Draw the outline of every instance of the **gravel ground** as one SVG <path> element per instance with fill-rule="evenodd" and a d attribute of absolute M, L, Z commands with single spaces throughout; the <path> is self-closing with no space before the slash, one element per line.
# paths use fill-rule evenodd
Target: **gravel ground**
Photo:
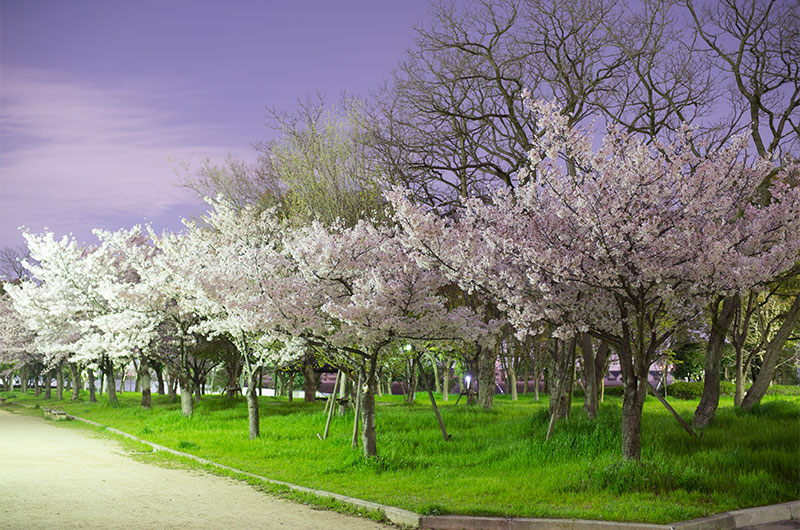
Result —
<path fill-rule="evenodd" d="M 380 529 L 385 530 L 389 527 L 368 520 L 313 508 L 267 495 L 244 483 L 193 470 L 167 469 L 139 462 L 127 457 L 117 443 L 76 430 L 59 428 L 42 419 L 16 414 L 0 409 L 0 529 L 44 528 L 55 529 L 82 528 L 124 529 L 141 528 L 198 529 L 203 528 Z"/>

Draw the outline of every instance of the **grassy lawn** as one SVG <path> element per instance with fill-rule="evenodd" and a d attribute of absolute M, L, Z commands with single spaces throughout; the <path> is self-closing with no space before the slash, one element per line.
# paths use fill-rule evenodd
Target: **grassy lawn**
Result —
<path fill-rule="evenodd" d="M 104 394 L 95 405 L 82 392 L 80 402 L 46 400 L 17 392 L 0 396 L 10 396 L 9 402 L 50 405 L 160 444 L 263 476 L 408 509 L 420 513 L 601 519 L 658 523 L 668 523 L 740 508 L 800 499 L 800 396 L 766 396 L 761 406 L 749 413 L 735 412 L 731 398 L 723 398 L 715 420 L 700 440 L 689 437 L 655 398 L 648 398 L 644 411 L 642 463 L 621 463 L 620 430 L 621 400 L 608 396 L 595 423 L 588 422 L 580 409 L 580 399 L 575 399 L 571 419 L 557 426 L 549 443 L 544 440 L 547 427 L 547 397 L 536 403 L 524 395 L 517 403 L 498 395 L 493 411 L 447 403 L 440 408 L 451 439 L 444 443 L 426 396 L 420 396 L 414 406 L 403 405 L 399 396 L 380 397 L 377 416 L 379 460 L 367 461 L 350 448 L 353 414 L 334 418 L 328 440 L 322 441 L 316 435 L 324 430 L 323 403 L 286 402 L 285 398 L 261 398 L 261 439 L 248 440 L 247 411 L 244 399 L 232 402 L 217 396 L 206 396 L 196 405 L 194 418 L 183 418 L 179 404 L 154 394 L 152 410 L 139 408 L 140 394 L 122 393 L 119 405 L 109 405 Z M 690 419 L 697 401 L 670 400 L 685 419 Z"/>

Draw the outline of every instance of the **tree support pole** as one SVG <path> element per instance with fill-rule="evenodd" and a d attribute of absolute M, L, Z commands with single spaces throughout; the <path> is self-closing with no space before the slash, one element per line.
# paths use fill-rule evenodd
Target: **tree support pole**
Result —
<path fill-rule="evenodd" d="M 338 370 L 337 377 L 334 386 L 333 390 L 329 398 L 330 408 L 329 406 L 328 413 L 326 423 L 323 435 L 320 439 L 325 440 L 328 434 L 334 408 L 335 397 L 338 385 L 340 380 L 341 374 L 341 370 Z"/>
<path fill-rule="evenodd" d="M 357 390 L 355 408 L 354 425 L 352 439 L 352 449 L 356 449 L 357 445 L 359 426 L 361 400 L 362 388 L 363 382 L 361 373 L 359 377 Z"/>
<path fill-rule="evenodd" d="M 685 421 L 669 404 L 658 392 L 656 388 L 648 381 L 647 383 L 651 392 L 667 409 L 675 418 L 682 427 L 692 436 L 696 438 L 697 435 L 692 429 Z"/>

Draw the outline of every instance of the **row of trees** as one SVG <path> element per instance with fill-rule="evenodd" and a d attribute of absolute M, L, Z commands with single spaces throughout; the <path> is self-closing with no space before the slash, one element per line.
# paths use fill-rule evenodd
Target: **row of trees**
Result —
<path fill-rule="evenodd" d="M 365 452 L 373 455 L 374 372 L 404 354 L 398 342 L 456 338 L 467 369 L 476 376 L 479 404 L 491 408 L 497 357 L 546 359 L 553 420 L 567 414 L 570 378 L 576 362 L 581 366 L 587 415 L 594 417 L 609 356 L 619 359 L 624 384 L 623 455 L 638 459 L 641 411 L 650 365 L 689 341 L 693 330 L 705 335 L 705 390 L 693 424 L 703 428 L 713 417 L 719 398 L 719 365 L 726 340 L 736 348 L 737 403 L 749 407 L 759 400 L 798 321 L 797 258 L 797 172 L 800 24 L 790 1 L 732 1 L 699 6 L 694 2 L 645 1 L 637 8 L 614 2 L 511 1 L 434 5 L 432 24 L 418 29 L 417 44 L 389 82 L 368 99 L 343 101 L 337 112 L 307 101 L 297 114 L 272 113 L 283 141 L 257 145 L 260 156 L 255 165 L 233 160 L 189 176 L 187 185 L 216 199 L 205 222 L 190 223 L 187 233 L 158 235 L 140 229 L 100 234 L 100 246 L 90 251 L 50 236 L 28 236 L 32 246 L 62 247 L 70 259 L 33 253 L 39 264 L 63 259 L 65 279 L 73 268 L 83 280 L 57 280 L 82 303 L 63 313 L 40 300 L 38 307 L 60 317 L 40 320 L 37 330 L 86 358 L 158 351 L 177 374 L 189 374 L 192 345 L 202 336 L 222 338 L 233 346 L 250 377 L 261 364 L 287 362 L 312 350 L 364 382 Z M 745 398 L 744 383 L 753 326 L 767 296 L 780 306 L 762 345 L 762 369 Z M 607 128 L 604 143 L 593 152 L 594 137 Z M 64 317 L 89 324 L 63 325 Z"/>

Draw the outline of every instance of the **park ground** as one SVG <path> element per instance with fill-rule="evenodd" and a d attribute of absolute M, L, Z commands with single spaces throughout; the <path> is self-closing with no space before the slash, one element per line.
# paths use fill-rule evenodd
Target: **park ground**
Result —
<path fill-rule="evenodd" d="M 104 528 L 108 529 L 153 528 L 191 529 L 204 528 L 287 528 L 328 529 L 332 528 L 379 529 L 387 527 L 374 521 L 311 507 L 264 494 L 243 482 L 186 469 L 169 469 L 146 464 L 128 457 L 131 451 L 110 440 L 88 435 L 91 431 L 58 428 L 42 419 L 9 412 L 0 408 L 0 460 L 3 464 L 3 490 L 0 505 L 0 528 Z"/>
<path fill-rule="evenodd" d="M 492 411 L 441 402 L 442 415 L 452 438 L 444 443 L 429 404 L 404 405 L 398 396 L 384 396 L 377 407 L 379 460 L 366 460 L 350 447 L 353 412 L 333 419 L 330 436 L 324 442 L 317 436 L 324 428 L 323 403 L 305 403 L 270 397 L 261 398 L 262 437 L 249 441 L 245 402 L 207 395 L 196 405 L 194 418 L 185 418 L 167 396 L 154 396 L 152 410 L 139 407 L 140 394 L 125 392 L 118 404 L 109 404 L 103 395 L 98 403 L 64 401 L 46 400 L 27 394 L 4 395 L 15 409 L 41 416 L 41 409 L 54 406 L 156 443 L 258 475 L 398 507 L 426 515 L 449 514 L 593 519 L 669 523 L 736 509 L 800 499 L 800 399 L 796 396 L 768 396 L 762 405 L 749 414 L 734 409 L 729 398 L 723 398 L 716 420 L 699 438 L 691 438 L 654 398 L 647 401 L 644 414 L 642 463 L 620 461 L 619 398 L 608 395 L 596 422 L 587 421 L 576 398 L 570 419 L 557 426 L 552 439 L 546 443 L 547 399 L 535 403 L 529 395 L 515 402 L 499 396 Z M 172 466 L 186 465 L 143 447 L 134 447 L 137 459 Z M 672 398 L 673 405 L 687 420 L 698 402 Z M 90 500 L 99 481 L 90 489 L 74 487 Z M 106 470 L 102 480 L 118 480 L 119 472 Z M 57 430 L 87 430 L 76 422 L 60 422 L 71 427 Z M 14 406 L 22 402 L 33 409 Z M 4 462 L 16 462 L 0 454 Z"/>

